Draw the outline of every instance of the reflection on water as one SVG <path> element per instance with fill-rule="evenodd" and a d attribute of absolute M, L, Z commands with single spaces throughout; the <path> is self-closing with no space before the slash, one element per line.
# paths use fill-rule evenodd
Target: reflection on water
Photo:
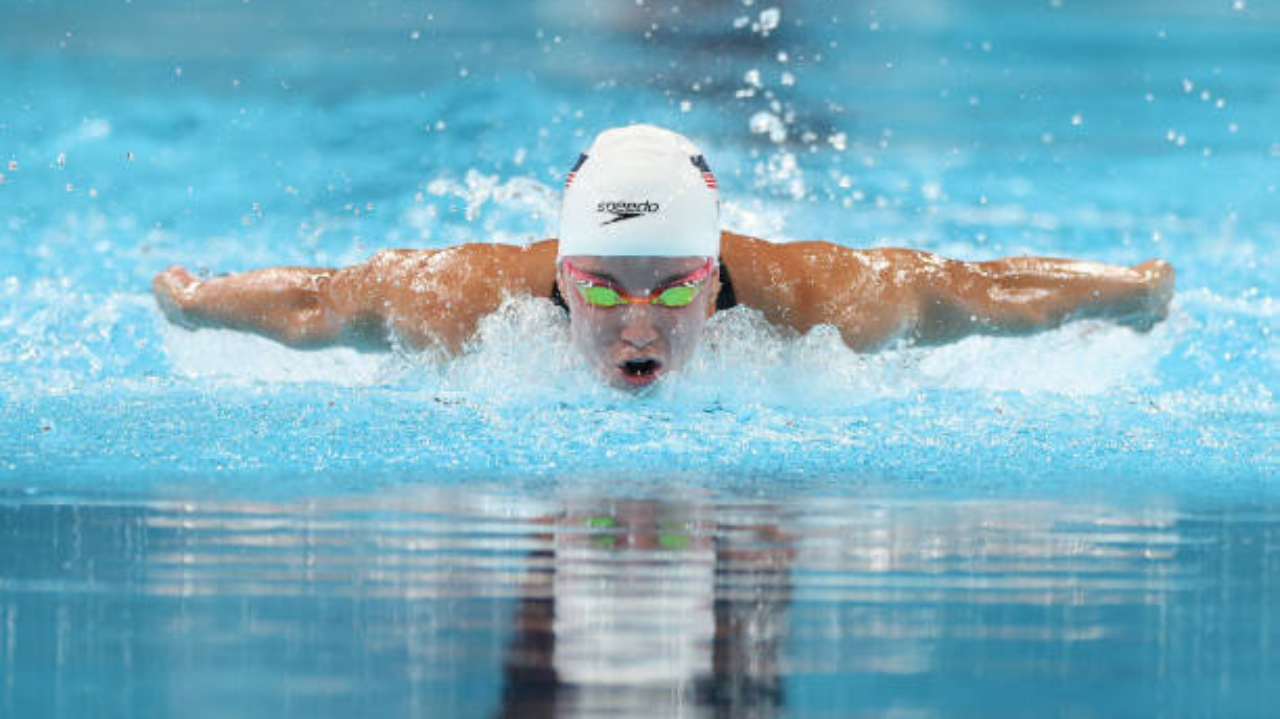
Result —
<path fill-rule="evenodd" d="M 1005 499 L 826 498 L 786 502 L 744 501 L 675 493 L 660 500 L 571 495 L 531 499 L 504 493 L 434 488 L 296 501 L 51 498 L 9 492 L 0 499 L 0 716 L 685 716 L 882 715 L 1264 716 L 1263 690 L 1279 681 L 1280 508 L 1273 505 L 1205 508 Z"/>

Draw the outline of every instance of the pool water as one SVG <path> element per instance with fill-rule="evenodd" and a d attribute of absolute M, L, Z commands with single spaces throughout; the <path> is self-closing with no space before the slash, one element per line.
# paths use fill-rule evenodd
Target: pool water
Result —
<path fill-rule="evenodd" d="M 0 716 L 915 716 L 1265 717 L 1280 673 L 1280 512 L 1276 247 L 1280 246 L 1279 7 L 1262 2 L 744 2 L 214 2 L 104 4 L 57 0 L 0 8 L 0 624 Z M 697 140 L 720 179 L 726 227 L 778 241 L 821 238 L 852 246 L 911 246 L 965 259 L 1036 253 L 1128 264 L 1163 256 L 1179 270 L 1171 317 L 1147 333 L 1090 321 L 1023 338 L 973 337 L 945 347 L 852 354 L 828 327 L 794 337 L 743 307 L 715 316 L 692 367 L 640 399 L 600 386 L 572 352 L 564 319 L 547 301 L 516 297 L 485 322 L 473 347 L 459 359 L 348 350 L 294 351 L 253 336 L 166 326 L 147 291 L 151 276 L 174 263 L 211 274 L 275 265 L 346 266 L 386 247 L 442 247 L 465 241 L 526 242 L 554 235 L 562 174 L 597 130 L 637 120 L 668 125 Z"/>

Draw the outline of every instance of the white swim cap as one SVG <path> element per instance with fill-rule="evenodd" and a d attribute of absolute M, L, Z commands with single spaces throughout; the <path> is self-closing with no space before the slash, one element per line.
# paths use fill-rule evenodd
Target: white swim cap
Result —
<path fill-rule="evenodd" d="M 715 179 L 698 148 L 684 136 L 652 125 L 635 125 L 602 131 L 568 174 L 562 204 L 558 255 L 645 256 L 718 256 L 720 243 L 719 210 Z"/>

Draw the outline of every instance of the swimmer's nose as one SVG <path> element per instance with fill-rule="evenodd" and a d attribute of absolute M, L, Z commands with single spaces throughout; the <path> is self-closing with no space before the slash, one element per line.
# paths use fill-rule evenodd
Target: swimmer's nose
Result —
<path fill-rule="evenodd" d="M 660 338 L 660 334 L 644 308 L 631 307 L 626 309 L 627 315 L 620 333 L 620 338 L 628 344 L 638 349 L 642 349 Z"/>

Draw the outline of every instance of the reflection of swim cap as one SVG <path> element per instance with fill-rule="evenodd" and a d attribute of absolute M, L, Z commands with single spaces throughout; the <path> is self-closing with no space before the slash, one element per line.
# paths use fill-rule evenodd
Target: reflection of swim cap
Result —
<path fill-rule="evenodd" d="M 683 135 L 650 125 L 634 125 L 605 131 L 599 134 L 568 175 L 562 205 L 558 255 L 649 256 L 718 256 L 720 243 L 719 210 L 715 179 L 697 147 Z"/>

